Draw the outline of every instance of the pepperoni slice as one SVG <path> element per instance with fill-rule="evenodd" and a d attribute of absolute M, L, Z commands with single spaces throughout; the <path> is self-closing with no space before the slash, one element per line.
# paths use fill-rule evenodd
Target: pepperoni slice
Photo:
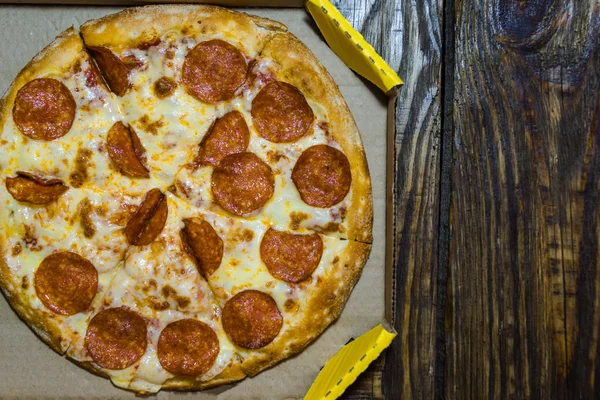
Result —
<path fill-rule="evenodd" d="M 232 98 L 237 90 L 245 81 L 247 66 L 244 56 L 236 47 L 222 40 L 216 39 L 198 43 L 186 56 L 182 68 L 182 80 L 188 92 L 199 100 L 206 103 L 215 103 Z"/>
<path fill-rule="evenodd" d="M 147 192 L 145 198 L 139 206 L 136 212 L 125 227 L 124 232 L 129 243 L 133 245 L 140 246 L 149 244 L 160 234 L 165 225 L 168 214 L 168 209 L 166 196 L 156 187 Z"/>
<path fill-rule="evenodd" d="M 94 361 L 103 368 L 114 370 L 123 369 L 133 364 L 141 358 L 146 351 L 147 343 L 147 328 L 145 319 L 135 312 L 123 307 L 106 309 L 95 315 L 91 320 L 87 329 L 85 340 L 86 347 Z"/>
<path fill-rule="evenodd" d="M 29 82 L 21 88 L 17 93 L 13 109 L 13 119 L 19 130 L 26 136 L 32 139 L 50 141 L 61 137 L 68 133 L 75 118 L 76 106 L 75 100 L 67 87 L 56 79 L 48 78 L 39 78 Z"/>
<path fill-rule="evenodd" d="M 208 371 L 215 362 L 220 350 L 219 340 L 213 329 L 206 324 L 194 319 L 183 319 L 171 323 L 161 332 L 157 346 L 158 359 L 164 369 L 176 375 L 191 376 L 198 376 Z"/>
<path fill-rule="evenodd" d="M 274 177 L 271 168 L 253 153 L 246 152 L 230 155 L 224 158 L 213 171 L 212 178 L 212 190 L 216 203 L 228 212 L 240 216 L 247 214 L 263 206 L 272 196 L 274 192 Z"/>
<path fill-rule="evenodd" d="M 30 173 L 18 171 L 16 177 L 7 177 L 5 183 L 7 190 L 16 200 L 36 204 L 46 204 L 56 200 L 68 190 L 68 186 L 64 185 L 62 181 L 58 179 L 45 179 Z"/>
<path fill-rule="evenodd" d="M 239 153 L 246 151 L 249 143 L 250 133 L 244 118 L 239 111 L 232 111 L 217 119 L 211 126 L 200 144 L 196 162 L 201 165 L 210 165 L 215 166 L 227 155 Z"/>
<path fill-rule="evenodd" d="M 290 233 L 277 231 L 271 228 L 265 234 L 261 242 L 260 249 L 261 258 L 267 267 L 272 276 L 278 279 L 289 282 L 296 283 L 307 279 L 318 266 L 323 252 L 323 242 L 320 236 L 315 233 L 307 235 Z"/>
<path fill-rule="evenodd" d="M 278 81 L 273 81 L 265 86 L 252 101 L 251 116 L 260 136 L 272 142 L 278 143 L 285 142 L 292 142 L 296 141 L 302 137 L 309 131 L 314 119 L 314 114 L 310 106 L 307 102 L 303 94 L 294 86 L 284 82 Z"/>
<path fill-rule="evenodd" d="M 123 61 L 109 49 L 105 47 L 88 47 L 88 48 L 95 60 L 103 76 L 111 90 L 118 96 L 122 96 L 126 94 L 131 85 L 128 78 L 129 70 Z"/>
<path fill-rule="evenodd" d="M 350 166 L 347 157 L 340 151 L 332 147 L 325 145 L 317 145 L 309 148 L 303 152 L 297 161 L 292 172 L 292 179 L 301 196 L 302 200 L 309 205 L 317 207 L 330 207 L 342 201 L 348 193 L 351 183 L 351 175 Z"/>
<path fill-rule="evenodd" d="M 96 269 L 90 261 L 72 252 L 63 251 L 49 255 L 41 262 L 35 273 L 34 280 L 35 289 L 38 297 L 45 307 L 58 314 L 71 315 L 85 311 L 91 303 L 97 291 L 98 285 L 98 274 Z"/>
<path fill-rule="evenodd" d="M 108 153 L 110 158 L 122 174 L 130 177 L 145 178 L 149 177 L 148 169 L 144 166 L 141 160 L 145 152 L 145 150 L 134 130 L 129 126 L 125 126 L 121 121 L 117 121 L 108 131 L 107 136 Z"/>
<path fill-rule="evenodd" d="M 185 226 L 182 232 L 182 237 L 184 241 L 184 245 L 188 251 L 194 258 L 202 275 L 206 278 L 213 274 L 219 267 L 222 259 L 224 246 L 223 241 L 218 235 L 210 223 L 202 219 L 197 218 L 183 219 Z"/>
<path fill-rule="evenodd" d="M 238 346 L 249 349 L 256 349 L 261 348 L 272 342 L 279 333 L 283 324 L 283 318 L 273 298 L 267 294 L 256 290 L 247 290 L 237 294 L 228 301 L 223 308 L 222 319 L 223 327 L 229 338 Z"/>

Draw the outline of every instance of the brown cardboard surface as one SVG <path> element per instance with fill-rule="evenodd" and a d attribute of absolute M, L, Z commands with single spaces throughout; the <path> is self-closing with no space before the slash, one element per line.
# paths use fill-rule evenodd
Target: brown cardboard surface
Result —
<path fill-rule="evenodd" d="M 360 279 L 339 320 L 332 325 L 311 345 L 297 356 L 240 383 L 203 392 L 186 393 L 160 392 L 158 398 L 190 397 L 222 399 L 265 399 L 302 398 L 324 363 L 352 337 L 357 337 L 384 320 L 386 169 L 386 132 L 387 98 L 376 88 L 350 71 L 325 44 L 308 15 L 303 9 L 252 9 L 247 12 L 281 21 L 310 48 L 328 69 L 339 86 L 353 113 L 363 137 L 373 184 L 374 218 L 374 241 L 372 253 Z M 116 388 L 107 380 L 93 375 L 57 355 L 35 336 L 10 308 L 3 297 L 0 301 L 0 398 L 134 398 L 132 393 Z M 0 58 L 0 92 L 4 93 L 17 73 L 31 58 L 60 32 L 72 25 L 77 27 L 87 20 L 115 12 L 122 8 L 115 7 L 23 6 L 0 6 Z"/>

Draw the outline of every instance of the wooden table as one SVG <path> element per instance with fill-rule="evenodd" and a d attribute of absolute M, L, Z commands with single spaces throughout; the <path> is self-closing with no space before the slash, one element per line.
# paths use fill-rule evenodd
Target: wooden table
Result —
<path fill-rule="evenodd" d="M 396 106 L 395 261 L 397 272 L 395 326 L 399 334 L 390 349 L 344 394 L 347 399 L 393 398 L 416 399 L 600 398 L 600 0 L 436 0 L 336 0 L 332 1 L 405 81 Z"/>

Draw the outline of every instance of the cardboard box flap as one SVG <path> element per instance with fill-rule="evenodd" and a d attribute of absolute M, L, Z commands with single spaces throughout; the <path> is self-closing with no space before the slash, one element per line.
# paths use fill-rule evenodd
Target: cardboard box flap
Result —
<path fill-rule="evenodd" d="M 327 0 L 308 0 L 306 6 L 331 49 L 342 59 L 347 66 L 376 85 L 386 93 L 390 93 L 395 88 L 403 83 L 396 73 L 373 48 L 350 24 L 334 6 Z"/>
<path fill-rule="evenodd" d="M 381 324 L 348 343 L 334 356 L 326 363 L 309 390 L 304 400 L 317 400 L 324 399 L 333 400 L 339 397 L 356 379 L 368 366 L 373 361 L 380 355 L 382 351 L 388 347 L 397 334 L 396 332 L 390 331 Z"/>

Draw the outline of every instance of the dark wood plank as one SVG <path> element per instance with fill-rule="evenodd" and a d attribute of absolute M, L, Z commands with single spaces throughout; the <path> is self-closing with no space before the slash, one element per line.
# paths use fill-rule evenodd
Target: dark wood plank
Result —
<path fill-rule="evenodd" d="M 394 292 L 396 304 L 394 325 L 399 335 L 382 358 L 369 368 L 345 394 L 346 399 L 382 398 L 431 399 L 434 391 L 435 331 L 438 226 L 441 111 L 440 77 L 441 69 L 441 1 L 382 0 L 345 1 L 339 0 L 332 2 L 350 22 L 399 74 L 406 84 L 399 90 L 395 114 L 396 137 L 395 142 L 395 245 L 394 262 L 397 267 Z"/>
<path fill-rule="evenodd" d="M 454 137 L 452 183 L 450 262 L 450 288 L 447 315 L 447 337 L 446 397 L 460 399 L 505 398 L 600 398 L 600 258 L 598 242 L 600 235 L 600 91 L 599 4 L 597 0 L 568 1 L 458 0 L 455 4 L 456 60 L 454 67 Z"/>

